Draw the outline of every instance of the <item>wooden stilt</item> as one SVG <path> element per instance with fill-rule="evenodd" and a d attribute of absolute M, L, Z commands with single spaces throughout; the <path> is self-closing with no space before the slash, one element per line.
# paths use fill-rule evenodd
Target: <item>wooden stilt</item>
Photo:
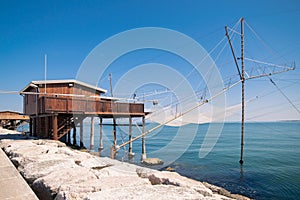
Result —
<path fill-rule="evenodd" d="M 133 140 L 132 139 L 132 118 L 133 117 L 129 116 L 129 141 Z M 132 151 L 132 142 L 130 142 L 129 145 L 129 156 L 134 156 L 134 153 Z"/>
<path fill-rule="evenodd" d="M 38 118 L 35 118 L 34 123 L 35 127 L 34 125 L 35 132 L 34 130 L 34 136 L 37 137 L 38 135 Z"/>
<path fill-rule="evenodd" d="M 41 137 L 42 136 L 41 131 L 41 126 L 42 128 L 41 123 L 41 118 L 39 117 L 36 119 L 37 123 L 37 132 L 36 133 L 38 137 Z"/>
<path fill-rule="evenodd" d="M 81 147 L 85 146 L 83 144 L 83 120 L 81 120 L 80 123 L 80 147 Z"/>
<path fill-rule="evenodd" d="M 144 134 L 142 137 L 142 160 L 146 159 L 146 147 L 145 140 L 145 136 Z M 142 119 L 142 129 L 143 135 L 145 132 L 145 116 L 143 116 Z"/>
<path fill-rule="evenodd" d="M 243 164 L 244 162 L 243 158 L 244 148 L 244 141 L 245 123 L 245 76 L 244 78 L 245 74 L 244 57 L 244 20 L 242 17 L 241 22 L 241 56 L 242 74 L 242 118 L 241 135 L 241 147 L 240 164 Z"/>
<path fill-rule="evenodd" d="M 36 118 L 33 118 L 33 131 L 32 136 L 36 136 Z"/>
<path fill-rule="evenodd" d="M 33 136 L 33 120 L 34 119 L 30 118 L 29 128 L 30 134 L 28 135 Z"/>
<path fill-rule="evenodd" d="M 48 117 L 46 117 L 44 118 L 45 122 L 45 132 L 44 136 L 47 138 L 49 138 L 50 134 L 49 133 L 49 122 Z"/>
<path fill-rule="evenodd" d="M 67 143 L 70 144 L 71 144 L 71 131 L 69 129 L 67 136 Z"/>
<path fill-rule="evenodd" d="M 114 159 L 115 155 L 116 152 L 114 147 L 112 145 L 110 148 L 110 158 L 113 159 Z"/>
<path fill-rule="evenodd" d="M 72 124 L 73 128 L 73 145 L 75 146 L 77 142 L 76 139 L 76 127 L 75 123 Z"/>
<path fill-rule="evenodd" d="M 113 117 L 113 133 L 114 145 L 113 144 L 114 151 L 111 150 L 111 154 L 112 154 L 116 153 L 117 149 L 117 145 L 116 134 L 116 120 L 114 116 Z M 113 93 L 112 82 L 112 74 L 109 74 L 110 81 L 110 85 L 111 97 L 113 97 Z"/>
<path fill-rule="evenodd" d="M 36 117 L 34 123 L 35 129 L 34 133 L 37 138 L 39 135 L 39 118 Z"/>
<path fill-rule="evenodd" d="M 15 120 L 10 120 L 10 123 L 13 130 L 16 130 Z"/>
<path fill-rule="evenodd" d="M 116 132 L 116 120 L 117 119 L 113 118 L 113 134 L 114 146 L 115 150 L 117 145 Z"/>
<path fill-rule="evenodd" d="M 91 123 L 90 138 L 90 150 L 93 150 L 94 148 L 94 118 L 92 115 L 91 119 Z"/>
<path fill-rule="evenodd" d="M 104 149 L 103 146 L 103 129 L 102 131 L 103 127 L 103 120 L 101 116 L 100 119 L 100 139 L 99 150 L 103 150 Z"/>
<path fill-rule="evenodd" d="M 117 148 L 116 132 L 116 120 L 113 116 L 113 131 L 112 131 L 114 143 L 113 146 L 110 147 L 110 156 L 113 160 L 118 149 Z"/>
<path fill-rule="evenodd" d="M 57 114 L 55 114 L 51 117 L 53 117 L 52 122 L 53 120 L 52 124 L 53 128 L 53 138 L 54 140 L 58 140 L 58 132 L 57 125 L 58 127 L 57 122 Z"/>

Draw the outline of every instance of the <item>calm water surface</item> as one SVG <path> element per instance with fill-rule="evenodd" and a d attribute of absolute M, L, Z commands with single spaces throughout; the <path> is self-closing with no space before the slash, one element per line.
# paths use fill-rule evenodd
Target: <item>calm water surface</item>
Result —
<path fill-rule="evenodd" d="M 177 133 L 178 128 L 166 126 L 146 139 L 148 156 L 165 147 L 158 157 L 162 158 L 166 163 L 170 162 L 170 166 L 183 175 L 199 180 L 208 182 L 225 188 L 234 193 L 243 194 L 252 198 L 259 199 L 296 199 L 300 198 L 300 122 L 276 122 L 272 123 L 246 123 L 245 140 L 244 163 L 242 167 L 239 163 L 240 153 L 240 123 L 225 123 L 222 132 L 218 141 L 211 152 L 204 158 L 199 158 L 199 151 L 209 124 L 199 125 L 187 125 L 184 129 L 187 135 L 197 126 L 197 133 L 190 146 L 186 146 L 186 142 L 177 141 L 176 145 L 168 145 Z M 109 156 L 109 146 L 112 145 L 111 126 L 104 127 L 104 150 L 100 155 Z M 140 159 L 141 147 L 141 141 L 139 140 L 133 144 L 134 151 L 137 155 L 130 162 L 138 163 Z M 117 131 L 120 137 L 118 144 L 123 140 L 128 141 L 128 127 L 123 127 Z M 95 124 L 95 151 L 98 151 L 99 139 L 99 126 Z M 84 143 L 89 148 L 89 125 L 86 125 Z M 181 152 L 184 148 L 188 148 L 179 158 L 174 161 L 173 155 L 177 152 Z M 125 153 L 121 150 L 116 157 L 121 160 L 127 160 Z M 135 134 L 138 134 L 138 128 L 135 128 Z"/>

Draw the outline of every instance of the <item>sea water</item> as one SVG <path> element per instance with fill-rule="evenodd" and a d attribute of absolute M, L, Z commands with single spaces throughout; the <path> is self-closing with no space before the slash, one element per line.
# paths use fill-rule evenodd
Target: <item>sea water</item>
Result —
<path fill-rule="evenodd" d="M 203 158 L 199 158 L 199 151 L 206 135 L 208 129 L 211 124 L 193 125 L 188 125 L 181 127 L 185 135 L 177 138 L 179 127 L 171 127 L 165 126 L 146 137 L 147 157 L 155 156 L 164 160 L 165 164 L 175 169 L 178 173 L 197 180 L 204 181 L 223 187 L 233 193 L 242 194 L 255 199 L 300 199 L 300 122 L 275 122 L 261 123 L 246 123 L 245 130 L 244 164 L 240 166 L 240 149 L 241 127 L 240 123 L 225 123 L 216 143 L 212 150 Z M 141 152 L 141 140 L 138 140 L 133 143 L 133 151 L 136 156 L 129 160 L 126 153 L 128 147 L 124 150 L 122 147 L 116 155 L 117 159 L 140 164 Z M 103 137 L 104 149 L 101 153 L 101 156 L 109 156 L 110 150 L 112 144 L 112 126 L 103 126 Z M 118 127 L 117 131 L 118 137 L 118 144 L 128 140 L 128 127 Z M 84 145 L 89 149 L 89 136 L 90 128 L 89 124 L 84 124 Z M 99 143 L 99 124 L 95 124 L 95 151 L 98 151 Z M 141 131 L 141 127 L 133 127 L 134 136 L 138 135 Z M 190 136 L 196 129 L 196 135 Z M 147 129 L 154 125 L 148 124 Z M 188 138 L 186 142 L 184 138 Z M 174 156 L 176 154 L 181 156 Z"/>
<path fill-rule="evenodd" d="M 240 123 L 226 123 L 219 139 L 213 150 L 205 158 L 201 159 L 197 158 L 197 150 L 200 145 L 202 137 L 198 136 L 185 154 L 173 164 L 178 172 L 192 178 L 199 180 L 208 182 L 225 188 L 234 193 L 243 194 L 252 198 L 259 199 L 298 199 L 300 196 L 300 123 L 246 123 L 245 133 L 244 164 L 241 166 L 238 162 L 240 158 Z M 204 124 L 200 131 L 206 129 Z"/>
<path fill-rule="evenodd" d="M 197 180 L 204 181 L 223 187 L 233 193 L 242 194 L 255 199 L 298 199 L 300 196 L 300 122 L 275 122 L 261 123 L 246 123 L 245 130 L 244 164 L 240 166 L 240 149 L 241 127 L 240 123 L 225 123 L 220 135 L 213 149 L 203 158 L 199 158 L 199 151 L 206 135 L 210 124 L 196 125 L 186 125 L 183 129 L 187 138 L 196 130 L 195 136 L 187 142 L 181 137 L 175 141 L 178 134 L 178 127 L 170 127 L 166 126 L 146 137 L 147 156 L 151 155 L 158 155 L 154 153 L 159 152 L 158 157 L 163 158 L 164 162 L 181 174 Z M 130 161 L 122 147 L 116 156 L 117 159 L 131 162 L 139 164 L 141 151 L 141 140 L 137 140 L 133 145 L 133 151 L 136 155 Z M 109 156 L 109 148 L 112 144 L 112 126 L 104 126 L 103 133 L 104 150 L 100 154 L 104 156 Z M 120 127 L 117 129 L 118 139 L 118 144 L 128 140 L 128 127 Z M 97 151 L 99 146 L 99 125 L 95 125 L 95 151 Z M 85 134 L 84 142 L 87 148 L 89 146 L 89 129 L 89 125 L 85 125 Z M 134 126 L 134 136 L 139 134 L 140 128 Z M 176 160 L 172 154 L 180 152 L 180 155 Z M 170 145 L 171 141 L 175 144 Z"/>

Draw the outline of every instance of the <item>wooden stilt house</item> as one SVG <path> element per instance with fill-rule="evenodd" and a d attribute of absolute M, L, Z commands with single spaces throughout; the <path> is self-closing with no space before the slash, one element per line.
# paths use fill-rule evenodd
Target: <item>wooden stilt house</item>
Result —
<path fill-rule="evenodd" d="M 32 135 L 41 138 L 50 138 L 56 140 L 60 139 L 66 136 L 67 140 L 71 140 L 70 132 L 73 128 L 73 143 L 76 142 L 76 135 L 74 137 L 74 131 L 76 133 L 76 126 L 80 124 L 80 145 L 82 145 L 83 125 L 83 120 L 87 117 L 91 117 L 93 123 L 95 117 L 100 117 L 100 126 L 102 129 L 102 118 L 129 118 L 131 124 L 132 117 L 141 117 L 144 121 L 145 115 L 143 103 L 136 103 L 120 102 L 117 98 L 105 97 L 101 95 L 107 91 L 103 89 L 77 80 L 49 80 L 45 81 L 31 81 L 20 93 L 24 99 L 24 114 L 29 115 L 30 117 L 30 131 Z M 116 124 L 114 124 L 114 143 L 116 146 Z"/>
<path fill-rule="evenodd" d="M 0 127 L 6 128 L 7 129 L 16 130 L 17 127 L 23 123 L 29 121 L 29 116 L 24 115 L 21 113 L 13 111 L 0 111 Z"/>

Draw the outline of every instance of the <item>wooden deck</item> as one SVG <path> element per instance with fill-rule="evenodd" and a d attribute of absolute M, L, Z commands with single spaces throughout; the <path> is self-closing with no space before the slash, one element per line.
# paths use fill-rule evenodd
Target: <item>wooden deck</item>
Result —
<path fill-rule="evenodd" d="M 44 96 L 39 99 L 39 104 L 38 113 L 41 114 L 52 113 L 75 114 L 100 115 L 104 118 L 120 117 L 125 116 L 140 117 L 145 115 L 144 110 L 144 104 L 132 103 L 124 103 L 109 101 L 104 101 L 99 99 L 93 98 L 95 99 L 87 98 L 78 98 L 56 97 L 50 97 Z"/>

